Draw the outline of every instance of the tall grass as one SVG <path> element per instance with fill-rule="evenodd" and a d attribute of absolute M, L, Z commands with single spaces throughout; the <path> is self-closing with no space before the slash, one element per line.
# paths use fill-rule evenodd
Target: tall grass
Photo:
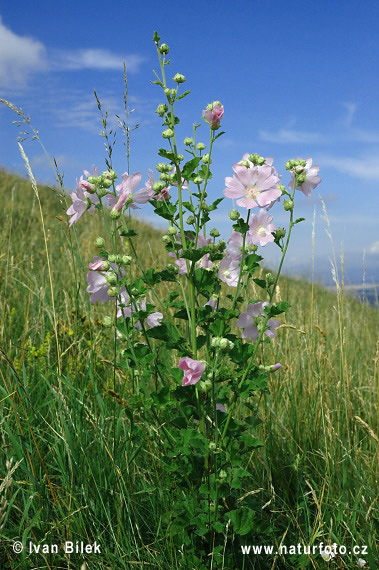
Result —
<path fill-rule="evenodd" d="M 0 170 L 0 194 L 7 207 L 0 212 L 0 434 L 2 441 L 0 461 L 0 568 L 80 568 L 85 561 L 88 568 L 185 568 L 185 552 L 175 550 L 166 526 L 170 511 L 169 482 L 162 475 L 159 452 L 159 429 L 147 422 L 143 407 L 155 405 L 153 399 L 141 401 L 140 411 L 131 413 L 127 402 L 131 394 L 129 371 L 114 365 L 114 337 L 101 325 L 108 306 L 90 305 L 85 289 L 88 262 L 92 260 L 94 239 L 105 232 L 98 217 L 87 216 L 86 223 L 68 231 L 65 199 L 51 189 L 39 186 L 38 197 L 27 180 Z M 314 283 L 281 277 L 278 296 L 293 305 L 272 346 L 265 347 L 284 368 L 271 376 L 270 392 L 256 402 L 262 421 L 259 434 L 265 446 L 254 451 L 247 466 L 254 475 L 249 493 L 254 495 L 260 514 L 254 544 L 313 544 L 338 542 L 351 550 L 354 545 L 369 545 L 369 554 L 360 556 L 377 569 L 378 493 L 378 384 L 379 342 L 378 311 L 344 295 L 342 278 L 335 270 L 337 295 Z M 160 242 L 160 232 L 133 218 L 133 226 L 139 235 L 135 243 L 148 265 L 164 267 L 168 260 Z M 62 545 L 67 541 L 101 544 L 101 554 L 70 554 L 28 553 L 14 554 L 12 541 Z M 244 568 L 325 568 L 329 565 L 318 556 L 244 557 Z M 347 555 L 330 562 L 330 568 L 357 568 L 357 557 Z"/>

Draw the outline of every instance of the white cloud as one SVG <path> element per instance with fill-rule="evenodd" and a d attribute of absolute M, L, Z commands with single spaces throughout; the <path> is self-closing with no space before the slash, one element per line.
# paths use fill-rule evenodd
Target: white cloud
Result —
<path fill-rule="evenodd" d="M 29 75 L 33 72 L 45 70 L 47 68 L 46 59 L 46 50 L 42 43 L 32 38 L 15 34 L 3 24 L 0 16 L 0 88 L 21 87 L 25 85 Z"/>
<path fill-rule="evenodd" d="M 345 117 L 344 120 L 344 124 L 346 128 L 347 128 L 351 127 L 352 121 L 356 111 L 357 106 L 353 103 L 344 102 L 342 104 L 345 108 L 347 112 Z"/>
<path fill-rule="evenodd" d="M 125 60 L 127 72 L 130 73 L 137 72 L 141 63 L 146 59 L 138 55 L 126 55 L 116 54 L 106 49 L 100 49 L 95 48 L 91 49 L 81 49 L 69 51 L 58 51 L 54 53 L 50 64 L 53 70 L 81 70 L 86 69 L 109 70 L 123 70 L 123 62 Z"/>
<path fill-rule="evenodd" d="M 369 254 L 379 254 L 379 241 L 375 241 L 369 246 L 368 251 Z"/>
<path fill-rule="evenodd" d="M 264 130 L 259 131 L 259 134 L 262 139 L 269 142 L 278 143 L 298 143 L 303 144 L 320 143 L 326 141 L 325 137 L 319 133 L 315 132 L 300 131 L 296 131 L 291 129 L 281 129 L 275 132 L 263 131 Z"/>
<path fill-rule="evenodd" d="M 379 153 L 377 154 L 373 154 L 362 157 L 334 156 L 318 156 L 318 162 L 324 166 L 328 165 L 331 166 L 338 171 L 360 179 L 377 181 L 379 176 Z"/>

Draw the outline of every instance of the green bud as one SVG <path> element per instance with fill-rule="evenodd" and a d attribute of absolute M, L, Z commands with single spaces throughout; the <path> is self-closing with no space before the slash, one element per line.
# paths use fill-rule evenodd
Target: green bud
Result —
<path fill-rule="evenodd" d="M 206 147 L 206 145 L 204 143 L 200 142 L 196 144 L 196 149 L 201 151 L 205 149 Z"/>
<path fill-rule="evenodd" d="M 162 132 L 162 137 L 168 139 L 173 137 L 174 135 L 174 131 L 170 128 L 169 128 Z"/>
<path fill-rule="evenodd" d="M 105 259 L 102 263 L 103 269 L 104 271 L 108 271 L 110 268 L 110 263 L 106 260 Z"/>
<path fill-rule="evenodd" d="M 219 337 L 213 337 L 211 341 L 211 346 L 214 348 L 219 348 L 220 346 L 220 342 L 221 338 Z"/>
<path fill-rule="evenodd" d="M 164 55 L 168 54 L 169 52 L 169 46 L 167 44 L 163 43 L 159 48 L 160 53 Z"/>
<path fill-rule="evenodd" d="M 179 269 L 175 264 L 169 263 L 167 265 L 167 269 L 172 272 L 177 273 L 178 273 Z"/>
<path fill-rule="evenodd" d="M 187 136 L 184 140 L 184 144 L 185 146 L 189 146 L 193 144 L 193 139 L 188 137 Z"/>
<path fill-rule="evenodd" d="M 120 218 L 121 214 L 119 211 L 114 208 L 110 211 L 110 215 L 111 219 L 116 219 Z"/>
<path fill-rule="evenodd" d="M 178 154 L 177 156 L 177 160 L 180 162 L 184 160 L 184 156 L 182 154 Z"/>
<path fill-rule="evenodd" d="M 199 391 L 203 393 L 205 393 L 209 392 L 212 388 L 212 381 L 209 379 L 202 381 L 199 382 Z"/>
<path fill-rule="evenodd" d="M 219 478 L 221 479 L 225 479 L 227 478 L 227 474 L 225 470 L 220 470 L 219 473 Z"/>
<path fill-rule="evenodd" d="M 187 218 L 186 223 L 189 225 L 191 225 L 195 223 L 195 221 L 196 221 L 194 216 L 192 215 L 191 215 Z"/>
<path fill-rule="evenodd" d="M 117 287 L 110 287 L 107 293 L 109 297 L 116 297 L 118 295 L 118 291 Z"/>
<path fill-rule="evenodd" d="M 276 236 L 279 238 L 284 238 L 286 234 L 286 229 L 284 228 L 279 227 L 276 231 Z"/>
<path fill-rule="evenodd" d="M 105 245 L 105 241 L 103 237 L 98 236 L 95 240 L 94 244 L 96 248 L 102 249 Z"/>
<path fill-rule="evenodd" d="M 293 210 L 294 206 L 294 202 L 291 200 L 284 200 L 283 203 L 285 211 L 289 211 Z"/>
<path fill-rule="evenodd" d="M 212 451 L 216 450 L 217 448 L 216 443 L 214 442 L 210 442 L 209 445 L 209 450 Z"/>
<path fill-rule="evenodd" d="M 114 180 L 118 179 L 117 178 L 117 175 L 115 171 L 113 170 L 106 170 L 108 171 L 103 171 L 102 176 L 107 179 Z"/>
<path fill-rule="evenodd" d="M 256 252 L 258 250 L 258 246 L 255 244 L 250 244 L 249 247 L 249 251 L 252 252 Z"/>
<path fill-rule="evenodd" d="M 250 168 L 250 162 L 247 160 L 241 160 L 239 164 L 240 164 L 246 167 L 246 168 Z"/>
<path fill-rule="evenodd" d="M 214 237 L 215 238 L 220 236 L 220 232 L 215 228 L 212 228 L 210 232 L 210 236 Z"/>
<path fill-rule="evenodd" d="M 220 350 L 224 352 L 227 352 L 233 348 L 234 344 L 233 342 L 226 338 L 221 338 L 219 344 Z"/>
<path fill-rule="evenodd" d="M 298 175 L 297 176 L 297 185 L 302 185 L 306 180 L 306 174 L 303 172 Z"/>
<path fill-rule="evenodd" d="M 117 278 L 115 274 L 113 273 L 109 273 L 111 274 L 106 275 L 106 280 L 108 284 L 108 285 L 113 286 L 117 284 Z"/>
<path fill-rule="evenodd" d="M 111 317 L 109 316 L 105 316 L 103 319 L 102 323 L 104 327 L 108 328 L 112 327 L 113 323 L 113 321 Z"/>
<path fill-rule="evenodd" d="M 157 114 L 162 117 L 168 110 L 168 106 L 165 104 L 162 104 L 158 105 L 156 112 L 155 110 L 156 114 Z"/>
<path fill-rule="evenodd" d="M 201 159 L 204 164 L 211 164 L 211 162 L 212 162 L 209 154 L 207 153 L 202 156 L 202 159 Z"/>
<path fill-rule="evenodd" d="M 161 181 L 166 182 L 166 183 L 170 181 L 170 175 L 164 172 L 160 174 L 159 178 Z"/>
<path fill-rule="evenodd" d="M 304 167 L 300 165 L 299 165 L 295 167 L 295 172 L 298 174 L 302 173 L 304 169 Z"/>
<path fill-rule="evenodd" d="M 275 277 L 272 273 L 268 272 L 267 274 L 266 272 L 265 279 L 267 284 L 270 285 L 274 283 L 275 283 Z"/>
<path fill-rule="evenodd" d="M 193 180 L 193 181 L 196 185 L 200 185 L 203 181 L 203 179 L 200 175 L 196 176 Z"/>
<path fill-rule="evenodd" d="M 168 98 L 171 94 L 171 90 L 170 89 L 166 87 L 165 89 L 164 87 L 164 93 Z"/>
<path fill-rule="evenodd" d="M 89 176 L 88 178 L 87 176 L 87 181 L 91 184 L 95 184 L 97 181 L 97 177 L 93 176 Z"/>
<path fill-rule="evenodd" d="M 132 287 L 130 290 L 130 294 L 134 296 L 138 296 L 139 292 L 137 288 L 136 287 Z"/>
<path fill-rule="evenodd" d="M 113 184 L 112 180 L 108 179 L 104 178 L 106 179 L 102 179 L 101 184 L 103 188 L 109 189 L 112 185 Z"/>
<path fill-rule="evenodd" d="M 152 187 L 152 188 L 155 193 L 159 193 L 165 186 L 165 184 L 164 183 L 160 181 L 155 181 Z"/>
<path fill-rule="evenodd" d="M 130 265 L 131 261 L 132 261 L 132 257 L 129 255 L 123 255 L 121 258 L 121 263 L 124 265 Z"/>
<path fill-rule="evenodd" d="M 117 255 L 113 254 L 110 254 L 108 257 L 108 261 L 111 263 L 116 263 L 117 261 Z"/>
<path fill-rule="evenodd" d="M 238 220 L 240 216 L 239 212 L 235 209 L 234 209 L 229 212 L 229 217 L 232 221 L 236 221 Z"/>
<path fill-rule="evenodd" d="M 172 78 L 174 82 L 179 83 L 177 84 L 184 83 L 186 81 L 185 76 L 181 74 L 178 73 Z"/>
<path fill-rule="evenodd" d="M 173 227 L 175 226 L 170 226 L 167 231 L 168 234 L 171 235 L 176 235 L 177 233 L 177 228 Z"/>
<path fill-rule="evenodd" d="M 161 237 L 163 243 L 166 244 L 171 243 L 172 240 L 171 239 L 169 235 L 163 235 L 162 238 Z"/>

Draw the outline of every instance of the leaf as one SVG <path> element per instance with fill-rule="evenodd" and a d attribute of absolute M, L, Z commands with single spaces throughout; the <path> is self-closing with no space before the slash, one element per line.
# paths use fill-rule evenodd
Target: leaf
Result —
<path fill-rule="evenodd" d="M 188 259 L 194 262 L 196 262 L 209 252 L 209 247 L 208 245 L 201 248 L 195 249 L 188 249 L 182 252 L 180 255 L 181 258 Z"/>
<path fill-rule="evenodd" d="M 189 90 L 188 90 L 186 91 L 180 95 L 175 98 L 176 102 L 177 101 L 185 97 L 192 92 Z"/>
<path fill-rule="evenodd" d="M 234 230 L 242 234 L 245 234 L 250 229 L 248 224 L 241 218 L 239 218 L 236 223 L 232 226 Z"/>
<path fill-rule="evenodd" d="M 303 221 L 305 221 L 305 218 L 300 218 L 296 219 L 293 223 L 293 225 L 295 225 Z"/>
<path fill-rule="evenodd" d="M 264 309 L 265 313 L 270 317 L 273 317 L 278 315 L 284 312 L 286 312 L 291 305 L 287 302 L 286 301 L 282 301 L 276 305 L 273 305 L 269 307 L 266 306 Z"/>
<path fill-rule="evenodd" d="M 189 180 L 192 174 L 198 165 L 201 159 L 200 157 L 195 157 L 189 161 L 183 166 L 182 173 L 183 178 L 187 180 Z"/>
<path fill-rule="evenodd" d="M 160 148 L 158 151 L 158 155 L 162 157 L 166 158 L 172 162 L 175 162 L 175 153 L 172 151 L 167 151 L 166 149 Z"/>
<path fill-rule="evenodd" d="M 215 279 L 213 273 L 203 268 L 199 268 L 194 271 L 193 276 L 193 283 L 195 287 L 199 293 L 205 294 L 205 296 L 209 298 L 209 294 L 213 293 L 214 283 Z"/>
<path fill-rule="evenodd" d="M 252 530 L 253 526 L 255 515 L 254 511 L 248 507 L 243 506 L 238 509 L 229 512 L 228 514 L 230 517 L 235 533 L 242 536 L 247 534 Z"/>
<path fill-rule="evenodd" d="M 257 284 L 257 285 L 266 290 L 267 289 L 267 285 L 266 281 L 261 279 L 256 278 L 252 280 Z"/>

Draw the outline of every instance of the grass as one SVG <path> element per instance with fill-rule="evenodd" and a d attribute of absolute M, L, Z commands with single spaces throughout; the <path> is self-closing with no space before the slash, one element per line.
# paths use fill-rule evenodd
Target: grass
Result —
<path fill-rule="evenodd" d="M 6 207 L 0 214 L 0 435 L 2 443 L 0 453 L 0 567 L 13 569 L 46 568 L 140 568 L 185 569 L 185 554 L 175 549 L 165 526 L 170 510 L 170 497 L 160 467 L 157 428 L 146 421 L 143 411 L 131 413 L 128 407 L 129 384 L 127 371 L 112 366 L 114 350 L 113 336 L 100 324 L 109 307 L 90 305 L 86 291 L 86 270 L 94 254 L 93 240 L 105 231 L 98 216 L 89 216 L 72 231 L 68 230 L 65 198 L 47 187 L 39 187 L 40 211 L 38 199 L 29 181 L 0 170 L 0 194 Z M 252 487 L 260 514 L 252 544 L 297 545 L 330 544 L 368 546 L 368 554 L 362 555 L 370 568 L 378 568 L 378 403 L 379 330 L 377 310 L 343 294 L 343 283 L 339 283 L 337 295 L 315 284 L 288 278 L 280 278 L 278 297 L 293 304 L 273 344 L 267 347 L 271 362 L 281 362 L 284 368 L 270 377 L 270 394 L 258 402 L 262 421 L 259 434 L 265 445 L 251 456 L 247 465 L 253 474 Z M 146 266 L 164 267 L 169 261 L 160 241 L 161 233 L 133 218 L 133 228 L 139 233 L 135 244 Z M 284 557 L 244 557 L 244 568 L 328 568 L 328 564 L 318 556 L 288 555 Z M 12 553 L 13 540 L 37 544 L 58 544 L 60 553 Z M 65 554 L 60 545 L 67 541 L 101 544 L 101 554 Z M 329 563 L 330 568 L 357 568 L 357 556 L 347 554 Z"/>

